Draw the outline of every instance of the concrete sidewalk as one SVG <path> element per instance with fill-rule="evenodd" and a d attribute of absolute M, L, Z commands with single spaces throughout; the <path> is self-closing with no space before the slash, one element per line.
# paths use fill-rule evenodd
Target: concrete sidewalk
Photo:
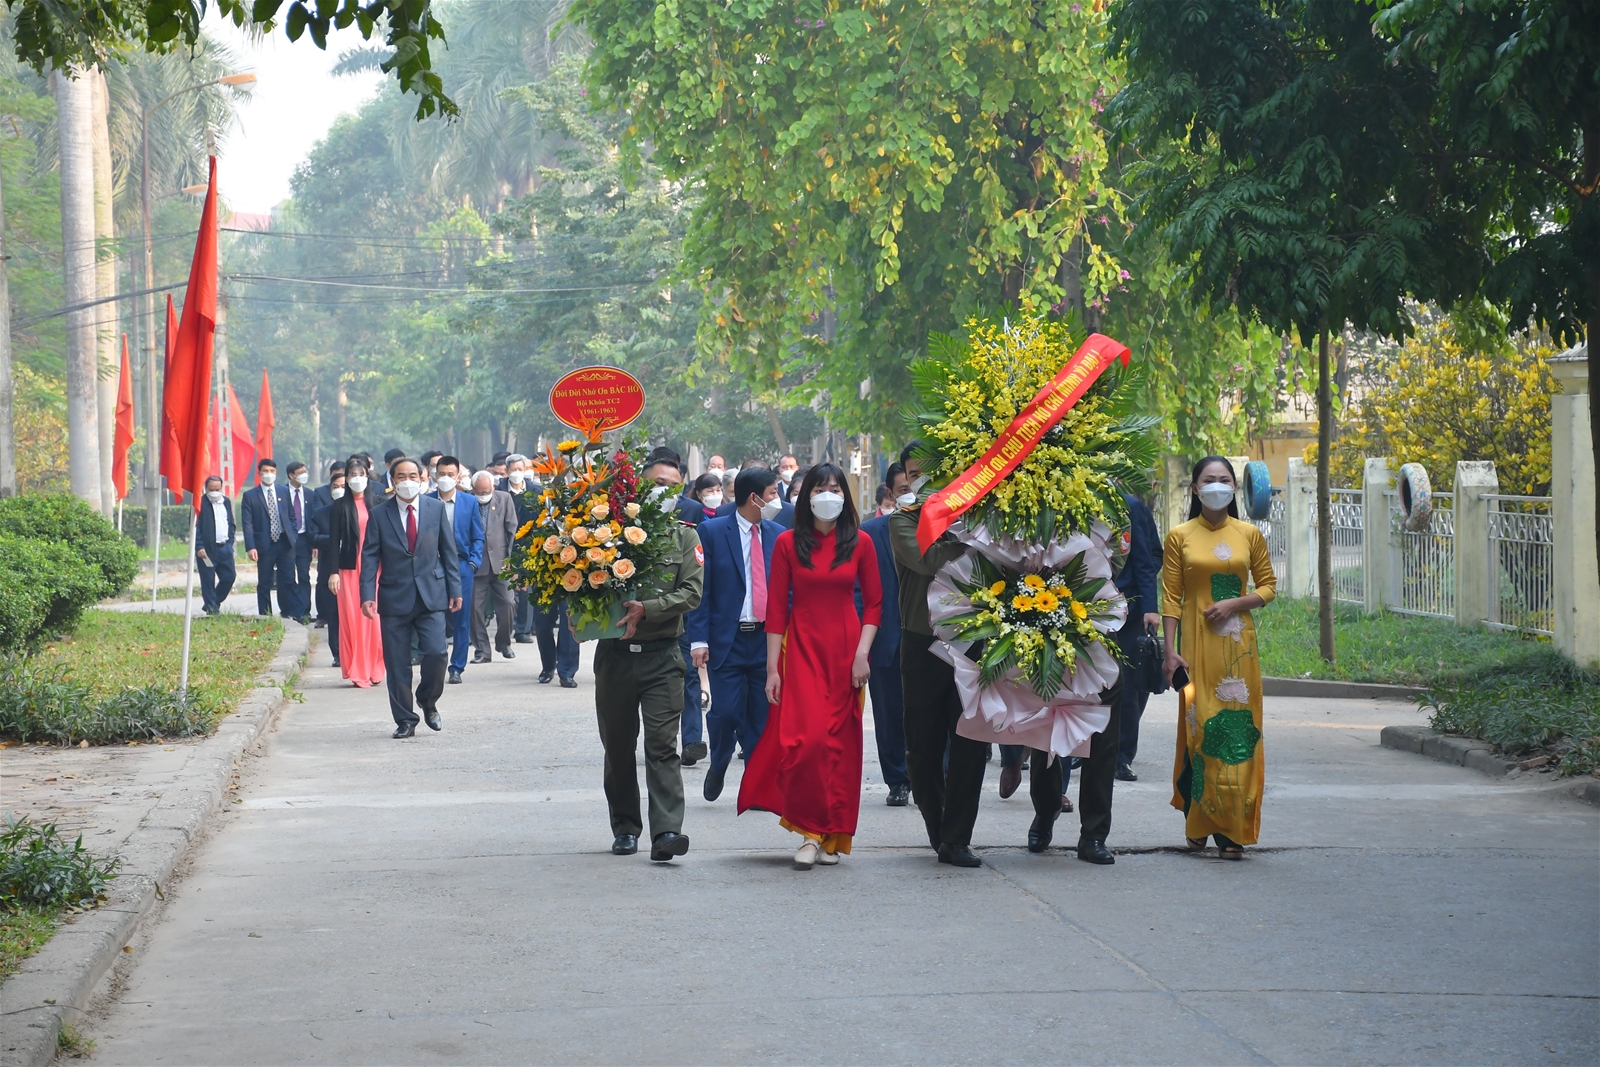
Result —
<path fill-rule="evenodd" d="M 935 864 L 915 808 L 887 809 L 870 739 L 858 849 L 834 869 L 791 870 L 795 838 L 764 813 L 734 816 L 739 763 L 716 805 L 698 798 L 705 764 L 686 772 L 692 852 L 674 865 L 610 856 L 586 646 L 578 691 L 534 684 L 536 649 L 517 645 L 518 660 L 471 667 L 441 702 L 445 731 L 393 742 L 384 693 L 347 687 L 320 647 L 300 682 L 308 699 L 285 710 L 268 758 L 254 766 L 123 965 L 91 1026 L 99 1063 L 906 1062 L 1594 1063 L 1600 1054 L 1600 812 L 1541 780 L 1501 781 L 1378 746 L 1381 727 L 1422 721 L 1408 704 L 1269 697 L 1263 841 L 1242 864 L 1182 855 L 1182 818 L 1168 806 L 1176 701 L 1158 697 L 1145 717 L 1139 783 L 1118 785 L 1112 868 L 1085 865 L 1060 849 L 1035 857 L 1022 848 L 1031 814 L 1025 791 L 1002 803 L 988 784 L 975 842 L 989 866 L 972 872 Z M 1062 816 L 1056 843 L 1076 840 L 1076 815 Z"/>

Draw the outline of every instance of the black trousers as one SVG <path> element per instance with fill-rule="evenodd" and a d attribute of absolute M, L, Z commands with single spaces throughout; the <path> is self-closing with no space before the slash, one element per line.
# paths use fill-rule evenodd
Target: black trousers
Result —
<path fill-rule="evenodd" d="M 1038 821 L 1044 826 L 1053 826 L 1056 818 L 1061 814 L 1061 799 L 1063 788 L 1064 761 L 1059 757 L 1052 758 L 1049 753 L 1029 748 L 1028 753 L 1030 788 L 1030 798 Z"/>
<path fill-rule="evenodd" d="M 257 585 L 258 613 L 264 616 L 272 615 L 272 591 L 277 589 L 279 613 L 288 618 L 297 606 L 298 594 L 296 587 L 295 549 L 284 535 L 275 543 L 266 538 L 258 544 L 257 553 L 258 580 Z"/>
<path fill-rule="evenodd" d="M 943 843 L 970 845 L 982 791 L 989 746 L 960 736 L 954 731 L 962 710 L 952 667 L 932 654 L 933 637 L 903 630 L 901 644 L 901 670 L 908 772 L 915 802 L 923 815 L 931 845 L 935 847 Z M 944 762 L 948 745 L 948 765 Z"/>
<path fill-rule="evenodd" d="M 337 660 L 339 647 L 339 618 L 337 596 L 328 588 L 328 580 L 331 575 L 338 572 L 337 563 L 329 549 L 323 549 L 318 552 L 317 566 L 318 570 L 315 596 L 316 614 L 318 619 L 326 623 L 328 631 L 328 644 Z"/>
<path fill-rule="evenodd" d="M 420 681 L 415 692 L 415 701 L 425 710 L 432 710 L 443 691 L 446 669 L 446 611 L 429 611 L 418 597 L 411 612 L 404 615 L 379 614 L 388 691 L 393 718 L 398 726 L 414 725 L 420 720 L 413 706 L 411 649 L 415 638 L 421 655 Z"/>
<path fill-rule="evenodd" d="M 196 560 L 203 605 L 207 607 L 219 607 L 229 594 L 235 581 L 236 569 L 232 543 L 204 545 L 210 565 Z"/>
<path fill-rule="evenodd" d="M 295 618 L 305 618 L 311 614 L 312 588 L 310 576 L 311 572 L 312 544 L 308 534 L 300 534 L 295 546 L 296 598 L 291 612 Z M 280 595 L 280 609 L 282 604 L 282 599 Z"/>

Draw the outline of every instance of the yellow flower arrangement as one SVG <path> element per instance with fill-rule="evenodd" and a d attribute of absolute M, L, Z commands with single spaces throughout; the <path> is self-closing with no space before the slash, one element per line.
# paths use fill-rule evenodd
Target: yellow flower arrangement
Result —
<path fill-rule="evenodd" d="M 565 454 L 575 452 L 583 443 L 577 440 L 570 439 L 560 442 L 557 446 L 557 450 L 562 453 Z"/>
<path fill-rule="evenodd" d="M 992 584 L 989 588 L 989 593 L 994 596 L 998 596 L 1004 592 L 1006 587 L 1005 581 L 1001 580 Z"/>
<path fill-rule="evenodd" d="M 535 524 L 531 519 L 519 527 L 515 535 L 516 539 L 526 537 L 533 529 Z"/>
<path fill-rule="evenodd" d="M 1026 574 L 1021 581 L 1025 588 L 1036 591 L 1046 589 L 1046 582 L 1037 574 Z"/>
<path fill-rule="evenodd" d="M 1150 432 L 1159 420 L 1131 413 L 1140 382 L 1138 373 L 1107 371 L 1016 467 L 967 512 L 968 525 L 981 525 L 993 534 L 1033 541 L 1051 541 L 1057 529 L 1088 530 L 1096 520 L 1119 526 L 1127 513 L 1122 494 L 1145 492 L 1159 452 Z M 924 409 L 912 417 L 913 435 L 923 440 L 923 467 L 937 487 L 946 485 L 978 461 L 1042 387 L 1054 377 L 1074 354 L 1082 338 L 1073 335 L 1067 324 L 1025 313 L 1006 319 L 972 318 L 965 324 L 963 340 L 935 335 L 930 356 L 912 365 L 913 380 Z"/>
<path fill-rule="evenodd" d="M 560 538 L 552 534 L 546 538 L 542 545 L 542 549 L 546 554 L 557 555 L 562 551 L 562 546 Z"/>

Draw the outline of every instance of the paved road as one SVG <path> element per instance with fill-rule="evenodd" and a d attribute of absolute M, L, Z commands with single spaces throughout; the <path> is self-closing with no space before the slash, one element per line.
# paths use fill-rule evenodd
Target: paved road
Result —
<path fill-rule="evenodd" d="M 688 771 L 690 855 L 672 866 L 610 856 L 587 665 L 578 691 L 535 685 L 532 646 L 513 661 L 469 669 L 466 685 L 446 689 L 443 733 L 393 742 L 382 693 L 343 687 L 321 648 L 272 741 L 125 964 L 116 995 L 89 1026 L 100 1064 L 233 1063 L 789 1062 L 1594 1063 L 1600 1058 L 1600 816 L 1536 775 L 1507 783 L 1377 746 L 1380 726 L 1420 720 L 1410 707 L 1352 701 L 1268 700 L 1268 781 L 1262 846 L 1239 864 L 1181 855 L 1181 819 L 1166 804 L 1176 702 L 1152 703 L 1139 784 L 1118 785 L 1113 868 L 1022 849 L 1030 814 L 1024 791 L 1005 803 L 987 792 L 975 840 L 989 865 L 973 872 L 935 864 L 914 809 L 887 809 L 870 751 L 858 850 L 833 869 L 791 870 L 795 839 L 764 814 L 734 817 L 735 775 L 717 805 L 698 799 L 703 767 Z M 1074 816 L 1063 816 L 1057 838 L 1075 839 Z"/>

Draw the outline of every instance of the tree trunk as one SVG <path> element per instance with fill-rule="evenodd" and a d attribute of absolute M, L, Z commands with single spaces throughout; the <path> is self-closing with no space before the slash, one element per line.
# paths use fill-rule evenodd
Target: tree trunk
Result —
<path fill-rule="evenodd" d="M 90 81 L 93 98 L 93 171 L 96 247 L 96 290 L 98 299 L 106 300 L 117 293 L 117 267 L 114 253 L 113 170 L 108 124 L 109 94 L 103 70 L 96 68 L 83 76 Z M 116 488 L 113 473 L 115 414 L 119 386 L 120 356 L 118 341 L 120 327 L 117 303 L 110 301 L 94 308 L 97 331 L 97 410 L 101 473 L 102 510 L 109 518 L 116 505 Z"/>
<path fill-rule="evenodd" d="M 778 415 L 777 409 L 769 403 L 765 408 L 774 437 L 779 449 L 780 456 L 790 452 L 790 445 Z"/>
<path fill-rule="evenodd" d="M 12 370 L 8 283 L 8 254 L 5 239 L 5 225 L 2 196 L 0 196 L 0 499 L 16 494 L 16 461 L 14 427 L 14 385 Z"/>
<path fill-rule="evenodd" d="M 1319 608 L 1319 641 L 1321 657 L 1330 664 L 1335 661 L 1331 527 L 1331 498 L 1330 469 L 1333 426 L 1330 363 L 1330 348 L 1328 331 L 1325 325 L 1318 337 L 1319 364 L 1317 398 L 1318 420 L 1317 493 L 1318 586 Z"/>
<path fill-rule="evenodd" d="M 96 300 L 93 164 L 93 93 L 87 75 L 69 78 L 56 69 L 49 77 L 57 106 L 62 233 L 64 256 L 65 304 L 76 307 Z M 97 509 L 101 508 L 95 308 L 87 307 L 67 313 L 66 383 L 69 442 L 69 476 L 71 492 Z"/>

